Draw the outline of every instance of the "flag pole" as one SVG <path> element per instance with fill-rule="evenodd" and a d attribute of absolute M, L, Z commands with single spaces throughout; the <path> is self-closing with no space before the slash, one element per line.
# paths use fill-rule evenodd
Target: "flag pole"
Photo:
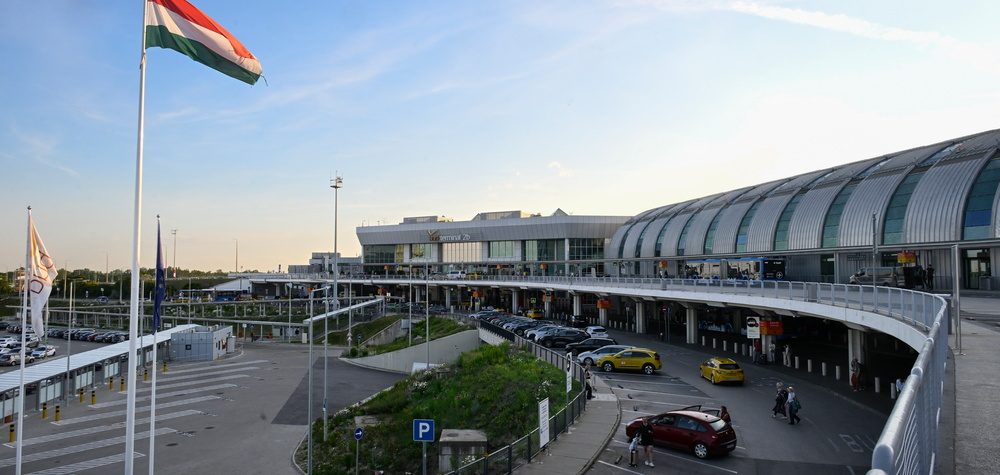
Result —
<path fill-rule="evenodd" d="M 27 232 L 25 262 L 23 286 L 21 321 L 21 336 L 19 386 L 17 408 L 18 417 L 16 425 L 16 464 L 15 475 L 22 475 L 22 464 L 24 405 L 24 380 L 26 339 L 29 285 L 29 276 L 31 272 L 31 228 L 32 224 L 31 207 L 27 206 Z"/>
<path fill-rule="evenodd" d="M 146 59 L 145 36 L 147 1 L 142 0 L 143 8 L 141 38 L 141 56 L 139 66 L 140 77 L 139 86 L 135 183 L 131 272 L 128 375 L 124 464 L 124 475 L 133 475 L 135 424 L 136 382 L 137 378 L 136 355 L 137 326 L 139 298 L 139 255 L 141 236 L 141 215 L 144 125 L 145 73 Z"/>
<path fill-rule="evenodd" d="M 156 404 L 157 358 L 157 332 L 159 325 L 158 321 L 160 300 L 159 287 L 162 272 L 166 272 L 162 269 L 161 263 L 160 218 L 157 214 L 157 244 L 155 280 L 153 301 L 154 303 L 152 329 L 153 348 L 152 363 L 152 380 L 151 385 L 150 408 L 149 437 L 149 450 L 148 459 L 149 475 L 154 475 L 154 457 Z"/>

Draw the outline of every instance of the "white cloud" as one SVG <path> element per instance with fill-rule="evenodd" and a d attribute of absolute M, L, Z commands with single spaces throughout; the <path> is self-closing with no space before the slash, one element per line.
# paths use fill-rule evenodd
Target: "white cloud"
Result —
<path fill-rule="evenodd" d="M 568 177 L 573 175 L 573 172 L 557 161 L 553 161 L 547 164 L 547 168 L 554 170 L 559 177 Z"/>

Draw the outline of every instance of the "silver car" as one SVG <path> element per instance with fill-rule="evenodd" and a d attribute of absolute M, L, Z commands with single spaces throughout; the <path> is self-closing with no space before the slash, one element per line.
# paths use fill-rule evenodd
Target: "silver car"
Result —
<path fill-rule="evenodd" d="M 601 357 L 610 354 L 615 354 L 626 349 L 634 347 L 630 345 L 607 345 L 595 350 L 580 353 L 577 357 L 578 363 L 585 366 L 593 366 L 595 361 L 596 361 Z"/>

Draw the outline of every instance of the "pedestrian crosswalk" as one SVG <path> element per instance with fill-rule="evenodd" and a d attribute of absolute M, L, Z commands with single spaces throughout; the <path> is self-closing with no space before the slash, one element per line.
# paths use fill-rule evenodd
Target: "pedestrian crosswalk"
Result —
<path fill-rule="evenodd" d="M 59 421 L 40 421 L 36 416 L 26 420 L 22 443 L 22 473 L 39 475 L 98 474 L 118 470 L 124 463 L 126 402 L 126 392 L 104 391 L 97 387 L 101 398 L 110 397 L 98 403 L 74 405 L 72 400 L 64 405 L 63 419 Z M 255 371 L 271 368 L 269 359 L 217 364 L 195 364 L 182 366 L 167 374 L 158 374 L 154 433 L 157 445 L 174 445 L 181 440 L 177 436 L 191 437 L 199 429 L 212 429 L 215 424 L 206 422 L 227 399 L 219 395 L 239 387 L 238 381 L 251 379 Z M 139 444 L 139 440 L 150 440 L 150 401 L 152 385 L 137 383 L 136 412 L 135 449 L 148 447 L 148 443 Z M 13 473 L 16 464 L 15 443 L 0 444 L 0 473 Z M 146 454 L 136 451 L 132 453 L 135 460 L 147 458 Z"/>

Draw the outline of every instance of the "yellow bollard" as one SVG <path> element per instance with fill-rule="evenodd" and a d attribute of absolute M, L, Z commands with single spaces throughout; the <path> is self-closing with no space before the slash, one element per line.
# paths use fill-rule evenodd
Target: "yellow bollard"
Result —
<path fill-rule="evenodd" d="M 91 393 L 91 405 L 96 404 L 96 390 L 92 390 Z"/>
<path fill-rule="evenodd" d="M 111 390 L 113 390 L 113 376 L 111 377 L 109 377 L 108 389 Z M 82 401 L 82 394 L 81 396 L 81 403 Z M 82 393 L 82 390 L 81 391 Z"/>
<path fill-rule="evenodd" d="M 124 377 L 121 377 L 120 380 L 120 387 L 119 391 L 125 391 L 126 389 L 125 381 Z"/>
<path fill-rule="evenodd" d="M 41 418 L 44 419 L 42 420 L 47 419 L 47 402 L 43 402 L 42 405 Z"/>
<path fill-rule="evenodd" d="M 149 379 L 149 373 L 148 369 L 144 369 L 144 381 L 148 381 Z"/>
<path fill-rule="evenodd" d="M 80 388 L 78 392 L 79 394 L 79 402 L 82 403 L 84 402 L 84 389 Z"/>
<path fill-rule="evenodd" d="M 56 405 L 54 418 L 55 422 L 59 422 L 61 419 L 61 413 L 60 406 Z"/>
<path fill-rule="evenodd" d="M 16 433 L 15 424 L 11 423 L 13 424 L 10 424 L 9 433 L 9 443 L 14 443 L 16 440 Z"/>
<path fill-rule="evenodd" d="M 162 372 L 165 373 L 168 371 L 167 361 L 165 359 L 163 362 L 163 367 Z"/>

